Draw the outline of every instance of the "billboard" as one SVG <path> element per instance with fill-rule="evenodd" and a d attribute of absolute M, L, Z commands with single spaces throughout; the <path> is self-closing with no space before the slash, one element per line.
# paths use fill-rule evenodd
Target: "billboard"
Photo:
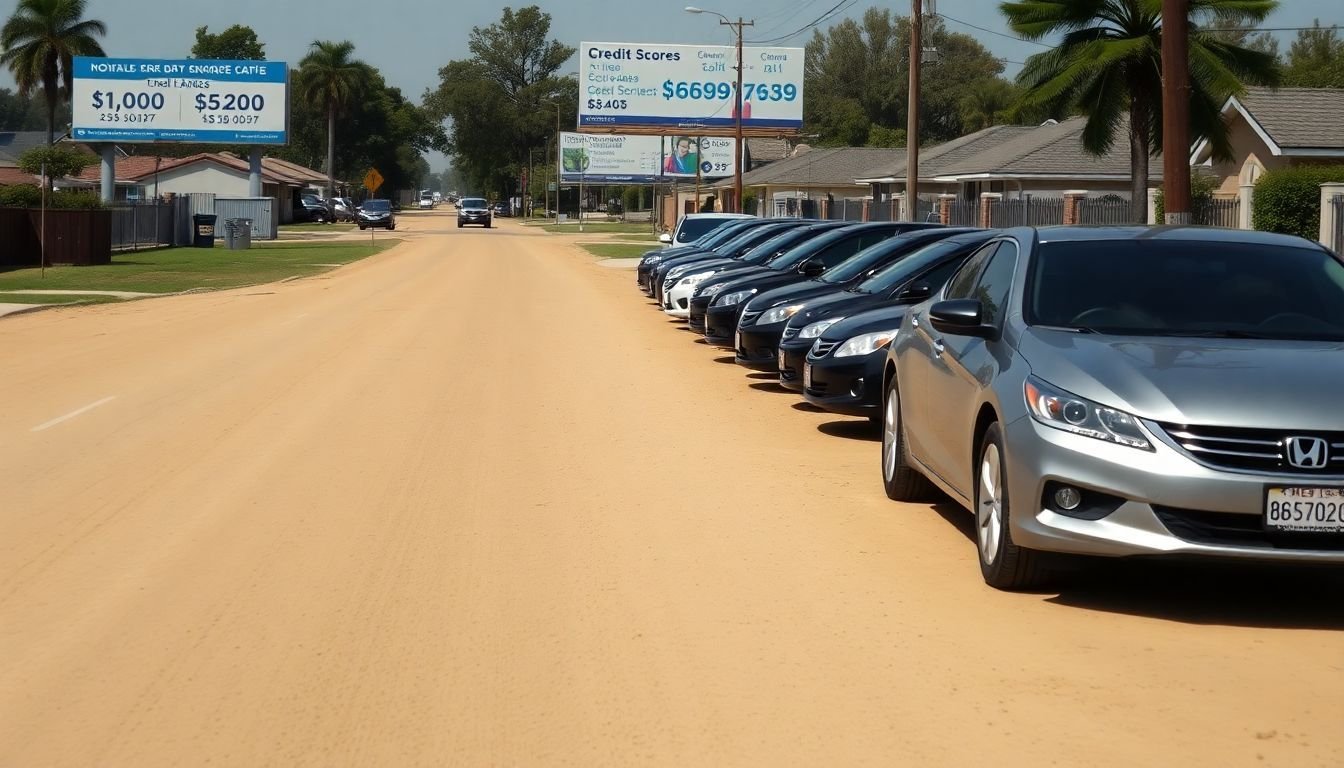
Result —
<path fill-rule="evenodd" d="M 717 178 L 734 175 L 734 139 L 712 137 L 587 134 L 563 132 L 561 136 L 561 178 L 570 184 L 582 180 L 594 183 L 651 183 L 696 177 L 697 166 L 703 179 Z"/>
<path fill-rule="evenodd" d="M 736 47 L 613 43 L 583 43 L 580 49 L 581 64 L 578 130 L 586 132 L 633 130 L 669 133 L 693 128 L 702 135 L 729 135 L 735 130 Z M 802 129 L 804 54 L 803 48 L 747 47 L 743 49 L 743 97 L 742 124 L 746 135 L 776 135 Z"/>
<path fill-rule="evenodd" d="M 288 66 L 285 62 L 263 61 L 164 60 L 75 57 L 71 98 L 73 114 L 72 137 L 83 142 L 186 142 L 281 145 L 287 143 L 288 113 Z"/>

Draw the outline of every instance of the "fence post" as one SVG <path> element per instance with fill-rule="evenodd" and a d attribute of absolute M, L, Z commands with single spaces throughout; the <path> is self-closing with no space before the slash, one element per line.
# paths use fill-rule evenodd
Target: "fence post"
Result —
<path fill-rule="evenodd" d="M 1155 225 L 1159 223 L 1157 215 L 1157 196 L 1159 192 L 1158 188 L 1149 187 L 1146 191 L 1146 199 L 1147 207 L 1146 209 L 1147 225 Z"/>
<path fill-rule="evenodd" d="M 1067 190 L 1063 193 L 1064 199 L 1063 225 L 1074 225 L 1078 224 L 1081 218 L 1081 206 L 1088 193 L 1087 190 Z"/>
<path fill-rule="evenodd" d="M 1333 204 L 1336 197 L 1344 196 L 1344 183 L 1326 183 L 1321 185 L 1320 208 L 1320 218 L 1319 241 L 1328 248 L 1334 248 L 1333 237 L 1337 223 L 1335 219 L 1338 210 Z"/>
<path fill-rule="evenodd" d="M 1001 193 L 983 192 L 980 196 L 979 216 L 978 219 L 980 228 L 988 228 L 992 226 L 992 216 L 991 211 L 993 203 L 999 201 L 1003 197 Z"/>
<path fill-rule="evenodd" d="M 953 202 L 956 198 L 955 194 L 939 194 L 938 202 L 939 220 L 942 225 L 951 225 L 951 207 Z"/>
<path fill-rule="evenodd" d="M 1252 184 L 1241 184 L 1239 188 L 1238 198 L 1239 202 L 1237 228 L 1247 230 L 1253 229 L 1252 216 L 1254 201 L 1254 192 L 1255 186 Z"/>
<path fill-rule="evenodd" d="M 824 198 L 820 201 L 821 205 L 820 207 L 821 213 L 820 218 L 823 220 L 829 220 L 830 214 L 831 200 Z"/>
<path fill-rule="evenodd" d="M 862 202 L 862 210 L 861 221 L 866 222 L 870 221 L 870 200 L 865 198 Z"/>

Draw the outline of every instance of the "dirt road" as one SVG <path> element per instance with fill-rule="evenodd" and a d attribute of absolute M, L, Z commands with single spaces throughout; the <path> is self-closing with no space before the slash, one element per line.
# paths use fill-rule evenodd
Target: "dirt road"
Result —
<path fill-rule="evenodd" d="M 1062 593 L 1013 596 L 981 584 L 962 512 L 888 502 L 880 491 L 876 437 L 860 422 L 816 413 L 692 339 L 639 298 L 630 271 L 600 268 L 562 237 L 524 231 L 511 221 L 495 231 L 457 230 L 448 212 L 406 218 L 407 244 L 318 278 L 243 290 L 38 313 L 0 320 L 0 766 L 971 765 L 1344 765 L 1344 578 L 1341 573 L 1131 566 L 1096 569 Z"/>

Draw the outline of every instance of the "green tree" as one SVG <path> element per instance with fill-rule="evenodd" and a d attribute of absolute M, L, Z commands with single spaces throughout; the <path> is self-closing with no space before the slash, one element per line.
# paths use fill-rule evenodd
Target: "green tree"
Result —
<path fill-rule="evenodd" d="M 985 80 L 970 89 L 961 99 L 960 108 L 963 127 L 967 132 L 977 131 L 991 126 L 1013 123 L 1015 116 L 1013 108 L 1020 99 L 1020 92 L 1013 84 L 998 78 Z"/>
<path fill-rule="evenodd" d="M 1317 19 L 1311 29 L 1300 30 L 1289 50 L 1283 80 L 1283 85 L 1295 87 L 1344 88 L 1344 40 L 1339 39 L 1337 26 L 1322 27 Z"/>
<path fill-rule="evenodd" d="M 1060 114 L 1080 112 L 1088 118 L 1081 137 L 1086 150 L 1099 155 L 1108 152 L 1121 129 L 1128 133 L 1131 168 L 1131 215 L 1141 222 L 1145 216 L 1150 157 L 1161 147 L 1162 108 L 1161 55 L 1161 0 L 1025 0 L 1000 4 L 1012 30 L 1031 41 L 1060 35 L 1058 47 L 1029 58 L 1017 80 L 1025 88 L 1024 105 L 1044 106 Z M 1228 97 L 1244 92 L 1244 84 L 1278 84 L 1279 68 L 1275 56 L 1228 42 L 1200 28 L 1252 27 L 1263 21 L 1278 5 L 1277 0 L 1189 0 L 1190 118 L 1192 136 L 1206 137 L 1217 157 L 1230 156 L 1227 130 L 1219 112 Z"/>
<path fill-rule="evenodd" d="M 336 122 L 355 102 L 363 97 L 374 78 L 374 70 L 364 62 L 354 58 L 354 44 L 349 41 L 315 41 L 300 64 L 297 83 L 299 96 L 312 108 L 322 110 L 327 120 L 327 151 L 328 197 L 335 194 L 335 152 Z"/>
<path fill-rule="evenodd" d="M 20 170 L 33 175 L 39 175 L 45 173 L 48 179 L 57 179 L 76 175 L 85 168 L 98 162 L 98 158 L 86 151 L 71 146 L 53 145 L 36 147 L 23 153 L 19 159 L 18 166 Z"/>
<path fill-rule="evenodd" d="M 195 32 L 195 42 L 191 50 L 191 58 L 198 59 L 239 60 L 265 60 L 264 46 L 259 40 L 255 31 L 249 26 L 236 24 L 217 34 L 210 33 L 207 26 L 198 27 Z"/>
<path fill-rule="evenodd" d="M 499 21 L 486 27 L 474 27 L 469 36 L 470 59 L 452 60 L 440 70 L 440 86 L 426 93 L 423 101 L 431 117 L 451 123 L 447 141 L 454 167 L 473 188 L 483 193 L 510 194 L 522 169 L 527 167 L 530 150 L 544 148 L 555 132 L 557 108 L 562 118 L 561 130 L 572 130 L 577 109 L 578 84 L 575 79 L 556 74 L 576 50 L 551 38 L 551 16 L 533 5 L 516 10 L 505 8 Z"/>
<path fill-rule="evenodd" d="M 0 30 L 0 64 L 9 67 L 21 94 L 31 95 L 40 85 L 46 104 L 48 144 L 54 144 L 57 106 L 71 94 L 73 77 L 73 57 L 78 56 L 105 56 L 103 50 L 95 38 L 106 34 L 106 26 L 99 20 L 84 19 L 86 0 L 19 0 L 16 10 Z"/>

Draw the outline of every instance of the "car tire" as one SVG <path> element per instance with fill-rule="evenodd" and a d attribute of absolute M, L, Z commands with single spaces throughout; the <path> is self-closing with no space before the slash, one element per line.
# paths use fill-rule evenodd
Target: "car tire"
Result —
<path fill-rule="evenodd" d="M 483 226 L 488 229 L 492 227 L 492 223 L 488 221 L 486 222 L 485 222 Z"/>
<path fill-rule="evenodd" d="M 326 216 L 322 214 L 318 214 L 315 219 L 316 223 L 320 224 L 324 224 L 328 223 Z"/>
<path fill-rule="evenodd" d="M 360 231 L 364 231 L 366 228 L 366 227 L 361 225 L 359 228 Z"/>
<path fill-rule="evenodd" d="M 457 224 L 457 228 L 463 228 L 464 225 L 463 224 L 460 220 Z"/>
<path fill-rule="evenodd" d="M 881 461 L 883 485 L 888 498 L 897 501 L 918 501 L 928 499 L 933 493 L 933 487 L 929 480 L 909 465 L 899 391 L 896 378 L 892 377 L 885 392 L 881 419 L 882 439 Z"/>
<path fill-rule="evenodd" d="M 1007 458 L 1000 426 L 995 422 L 986 430 L 975 467 L 973 509 L 977 551 L 982 575 L 987 585 L 1002 590 L 1024 590 L 1038 587 L 1046 582 L 1050 574 L 1044 566 L 1042 553 L 1014 544 L 1011 533 L 1011 507 L 1007 482 Z"/>

